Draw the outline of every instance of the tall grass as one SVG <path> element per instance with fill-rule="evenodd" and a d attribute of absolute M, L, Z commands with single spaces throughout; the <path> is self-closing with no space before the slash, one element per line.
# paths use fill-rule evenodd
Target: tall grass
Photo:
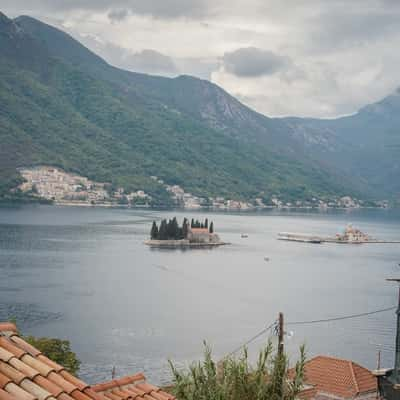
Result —
<path fill-rule="evenodd" d="M 213 361 L 211 348 L 205 342 L 204 361 L 194 363 L 185 371 L 178 370 L 170 360 L 170 363 L 174 379 L 174 386 L 172 390 L 178 400 L 294 400 L 301 389 L 304 377 L 305 351 L 304 346 L 300 347 L 300 356 L 289 377 L 288 355 L 275 353 L 270 341 L 260 352 L 256 365 L 251 367 L 246 347 L 238 358 L 231 356 L 218 363 Z"/>

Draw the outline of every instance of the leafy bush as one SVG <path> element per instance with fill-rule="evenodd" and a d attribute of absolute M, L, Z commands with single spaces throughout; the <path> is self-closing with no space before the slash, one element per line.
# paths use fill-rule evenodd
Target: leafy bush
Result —
<path fill-rule="evenodd" d="M 75 375 L 79 370 L 81 362 L 80 362 L 75 353 L 71 351 L 70 344 L 69 340 L 64 340 L 53 338 L 43 337 L 37 338 L 33 336 L 28 336 L 23 339 L 39 350 L 46 356 L 50 359 L 56 362 L 64 367 L 70 373 Z"/>

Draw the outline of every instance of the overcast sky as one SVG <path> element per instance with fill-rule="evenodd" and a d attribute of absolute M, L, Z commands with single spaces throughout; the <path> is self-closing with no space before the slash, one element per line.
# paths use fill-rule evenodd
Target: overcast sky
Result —
<path fill-rule="evenodd" d="M 272 116 L 292 115 L 322 117 L 331 117 L 352 113 L 365 104 L 379 100 L 400 86 L 400 0 L 114 0 L 1 0 L 0 9 L 11 17 L 23 14 L 32 16 L 62 28 L 114 65 L 130 70 L 170 76 L 189 74 L 210 80 L 219 85 L 259 112 Z"/>

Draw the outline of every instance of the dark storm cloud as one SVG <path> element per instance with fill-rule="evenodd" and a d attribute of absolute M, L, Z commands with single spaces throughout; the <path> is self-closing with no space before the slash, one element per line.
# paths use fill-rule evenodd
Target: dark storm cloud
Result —
<path fill-rule="evenodd" d="M 157 74 L 163 73 L 168 75 L 177 73 L 177 68 L 173 60 L 169 57 L 158 52 L 154 50 L 149 49 L 145 49 L 137 53 L 131 54 L 125 59 L 124 63 L 127 68 L 134 71 L 141 72 Z"/>
<path fill-rule="evenodd" d="M 266 75 L 271 75 L 288 67 L 292 63 L 288 57 L 278 55 L 270 51 L 260 49 L 253 47 L 249 47 L 247 48 L 241 48 L 231 52 L 225 53 L 222 59 L 225 71 L 237 76 L 246 77 L 256 77 Z"/>

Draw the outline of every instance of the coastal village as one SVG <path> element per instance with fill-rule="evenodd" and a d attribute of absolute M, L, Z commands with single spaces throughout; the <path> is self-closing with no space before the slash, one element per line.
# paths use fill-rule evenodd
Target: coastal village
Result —
<path fill-rule="evenodd" d="M 140 189 L 133 191 L 127 191 L 122 187 L 113 188 L 109 183 L 96 182 L 80 175 L 67 172 L 59 168 L 51 166 L 38 166 L 29 168 L 21 168 L 19 172 L 25 181 L 17 189 L 37 197 L 61 205 L 102 206 L 149 207 L 153 204 L 151 195 Z M 284 202 L 278 196 L 272 195 L 269 203 L 265 204 L 262 198 L 256 198 L 251 201 L 246 201 L 234 199 L 227 199 L 221 196 L 213 197 L 200 197 L 185 191 L 180 185 L 169 185 L 156 176 L 150 177 L 164 187 L 177 207 L 192 210 L 209 209 L 216 210 L 247 211 L 268 208 L 290 209 L 295 208 L 318 209 L 339 208 L 352 209 L 366 206 L 365 202 L 348 196 L 344 196 L 332 199 L 328 201 L 316 198 L 308 200 L 298 200 L 291 202 Z M 374 207 L 387 208 L 389 204 L 385 201 L 375 202 Z"/>
<path fill-rule="evenodd" d="M 37 167 L 20 169 L 20 172 L 25 181 L 18 188 L 25 192 L 31 192 L 39 197 L 61 205 L 102 205 L 107 206 L 139 204 L 143 206 L 148 206 L 151 200 L 151 196 L 140 190 L 133 192 L 126 193 L 122 187 L 112 191 L 108 189 L 107 184 L 92 181 L 85 177 L 75 174 L 68 173 L 58 168 L 47 166 L 39 166 Z"/>

